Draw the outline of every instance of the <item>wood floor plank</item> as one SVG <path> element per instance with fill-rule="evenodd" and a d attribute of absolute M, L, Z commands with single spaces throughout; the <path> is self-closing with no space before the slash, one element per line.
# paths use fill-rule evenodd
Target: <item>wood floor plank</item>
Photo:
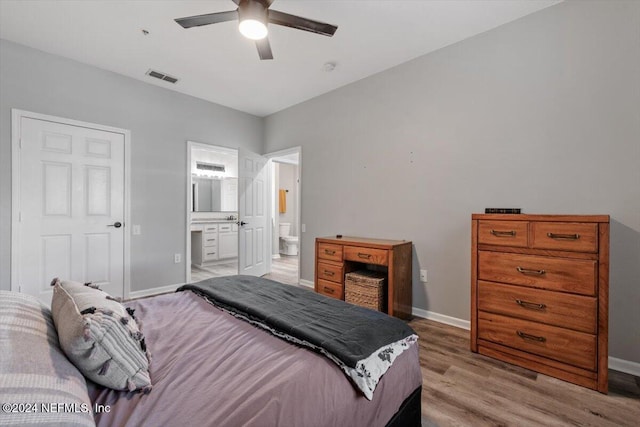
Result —
<path fill-rule="evenodd" d="M 614 371 L 609 372 L 609 395 L 604 394 L 469 351 L 469 331 L 421 318 L 415 318 L 409 323 L 419 335 L 420 360 L 423 379 L 422 410 L 424 425 L 436 426 L 640 426 L 640 379 L 631 375 Z"/>

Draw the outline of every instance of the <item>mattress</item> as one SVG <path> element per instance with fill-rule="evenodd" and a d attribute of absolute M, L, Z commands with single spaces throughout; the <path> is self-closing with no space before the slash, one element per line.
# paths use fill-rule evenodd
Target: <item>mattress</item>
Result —
<path fill-rule="evenodd" d="M 417 345 L 413 345 L 399 356 L 380 381 L 370 402 L 354 386 L 335 363 L 315 352 L 289 343 L 268 333 L 213 306 L 192 292 L 187 291 L 130 302 L 126 305 L 134 309 L 136 318 L 140 321 L 152 356 L 150 370 L 153 388 L 149 394 L 114 391 L 89 383 L 89 394 L 94 404 L 102 405 L 110 412 L 95 413 L 97 426 L 121 425 L 126 426 L 189 425 L 216 426 L 385 426 L 399 409 L 403 402 L 422 382 Z"/>

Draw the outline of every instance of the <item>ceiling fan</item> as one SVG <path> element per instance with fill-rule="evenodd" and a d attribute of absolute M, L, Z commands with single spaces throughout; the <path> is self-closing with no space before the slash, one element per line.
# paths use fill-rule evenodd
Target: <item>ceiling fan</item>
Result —
<path fill-rule="evenodd" d="M 235 20 L 239 20 L 239 31 L 246 37 L 256 41 L 257 49 L 261 60 L 274 59 L 267 36 L 268 31 L 267 27 L 268 23 L 289 27 L 331 37 L 337 31 L 337 26 L 269 9 L 274 0 L 231 0 L 238 6 L 237 10 L 206 14 L 175 19 L 183 28 L 188 28 Z"/>

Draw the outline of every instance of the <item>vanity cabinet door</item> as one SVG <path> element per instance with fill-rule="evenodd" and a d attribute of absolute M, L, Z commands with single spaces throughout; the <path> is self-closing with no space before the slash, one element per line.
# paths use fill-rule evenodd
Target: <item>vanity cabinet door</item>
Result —
<path fill-rule="evenodd" d="M 220 232 L 218 237 L 219 251 L 219 255 L 218 259 L 222 259 L 233 258 L 237 257 L 238 253 L 238 232 Z"/>

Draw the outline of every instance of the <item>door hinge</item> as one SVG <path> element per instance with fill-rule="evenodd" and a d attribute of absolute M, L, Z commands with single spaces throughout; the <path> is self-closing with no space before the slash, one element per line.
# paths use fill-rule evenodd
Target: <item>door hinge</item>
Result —
<path fill-rule="evenodd" d="M 21 287 L 21 285 L 18 285 L 18 292 L 21 293 L 22 292 Z"/>
<path fill-rule="evenodd" d="M 22 220 L 21 215 L 21 211 L 19 211 L 18 214 L 18 222 L 21 222 Z"/>
<path fill-rule="evenodd" d="M 22 149 L 22 138 L 19 138 L 19 148 Z"/>

